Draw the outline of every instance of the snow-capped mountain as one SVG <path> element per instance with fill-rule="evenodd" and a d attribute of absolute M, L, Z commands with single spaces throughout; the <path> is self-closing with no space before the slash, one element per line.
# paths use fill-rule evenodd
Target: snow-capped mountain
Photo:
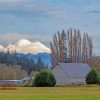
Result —
<path fill-rule="evenodd" d="M 20 40 L 14 44 L 10 44 L 3 50 L 5 51 L 9 50 L 11 52 L 16 51 L 18 53 L 31 54 L 45 53 L 50 53 L 50 49 L 46 47 L 46 46 L 41 43 L 37 41 L 38 42 L 32 42 L 26 39 L 22 39 Z"/>
<path fill-rule="evenodd" d="M 16 50 L 17 56 L 21 56 L 22 52 L 28 59 L 33 59 L 36 63 L 38 60 L 38 58 L 42 58 L 41 59 L 45 65 L 48 65 L 48 67 L 51 67 L 51 58 L 50 53 L 51 53 L 50 49 L 40 42 L 39 41 L 33 42 L 30 41 L 26 39 L 22 39 L 18 41 L 13 44 L 10 44 L 6 47 L 2 47 L 4 46 L 0 45 L 0 51 L 7 52 L 9 49 L 9 52 L 15 52 Z"/>
<path fill-rule="evenodd" d="M 3 51 L 4 48 L 1 44 L 0 47 L 0 51 Z"/>
<path fill-rule="evenodd" d="M 5 51 L 9 50 L 11 52 L 16 51 L 18 53 L 31 54 L 45 53 L 50 53 L 50 49 L 41 43 L 37 41 L 36 42 L 32 42 L 26 39 L 22 39 L 20 40 L 14 44 L 9 44 L 5 49 Z"/>
<path fill-rule="evenodd" d="M 23 39 L 19 40 L 19 41 L 15 43 L 15 45 L 20 46 L 27 46 L 33 44 L 29 41 L 30 40 Z"/>

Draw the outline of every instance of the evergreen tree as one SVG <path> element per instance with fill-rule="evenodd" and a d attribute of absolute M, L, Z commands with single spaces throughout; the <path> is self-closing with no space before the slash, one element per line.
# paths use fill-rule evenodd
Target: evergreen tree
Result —
<path fill-rule="evenodd" d="M 86 83 L 89 84 L 99 84 L 99 77 L 97 73 L 93 68 L 88 74 L 86 78 Z"/>
<path fill-rule="evenodd" d="M 41 58 L 38 58 L 38 60 L 35 66 L 35 70 L 38 71 L 42 69 L 46 69 L 46 66 L 43 62 Z"/>
<path fill-rule="evenodd" d="M 60 49 L 61 53 L 61 57 L 60 62 L 61 62 L 65 63 L 67 58 L 67 46 L 66 48 L 67 44 L 66 41 L 67 43 L 67 37 L 65 31 L 63 30 L 61 34 L 61 48 Z"/>
<path fill-rule="evenodd" d="M 56 80 L 53 74 L 50 72 L 46 70 L 42 70 L 36 74 L 35 77 L 34 81 L 33 86 L 40 87 L 51 87 L 55 86 L 56 82 Z"/>

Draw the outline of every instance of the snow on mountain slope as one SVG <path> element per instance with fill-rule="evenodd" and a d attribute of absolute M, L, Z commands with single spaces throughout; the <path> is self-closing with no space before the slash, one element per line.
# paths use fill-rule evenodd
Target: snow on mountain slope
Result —
<path fill-rule="evenodd" d="M 23 39 L 19 40 L 19 41 L 15 43 L 15 45 L 20 46 L 27 46 L 33 44 L 29 41 L 30 40 Z"/>
<path fill-rule="evenodd" d="M 0 46 L 0 50 L 1 52 L 4 48 L 1 44 Z"/>
<path fill-rule="evenodd" d="M 46 46 L 39 42 L 29 42 L 31 41 L 24 39 L 22 39 L 20 40 L 14 44 L 13 45 L 9 44 L 11 45 L 7 45 L 9 46 L 5 48 L 5 52 L 6 51 L 9 49 L 10 52 L 16 51 L 18 53 L 30 54 L 28 53 L 32 54 L 45 53 L 50 53 L 50 49 L 46 47 Z"/>

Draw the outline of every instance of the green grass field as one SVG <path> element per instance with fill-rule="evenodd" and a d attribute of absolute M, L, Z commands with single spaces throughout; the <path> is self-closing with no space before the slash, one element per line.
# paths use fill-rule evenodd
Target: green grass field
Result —
<path fill-rule="evenodd" d="M 100 100 L 100 87 L 98 86 L 93 86 L 91 87 L 58 87 L 42 88 L 22 87 L 17 87 L 17 90 L 0 90 L 0 100 Z"/>

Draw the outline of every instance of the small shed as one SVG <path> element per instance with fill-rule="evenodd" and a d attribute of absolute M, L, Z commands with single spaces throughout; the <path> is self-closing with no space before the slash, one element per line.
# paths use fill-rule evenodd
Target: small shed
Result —
<path fill-rule="evenodd" d="M 56 79 L 56 85 L 61 85 L 61 86 L 65 85 L 78 84 L 86 84 L 85 79 L 86 81 L 86 77 L 89 72 L 91 69 L 91 68 L 88 64 L 82 63 L 58 63 L 54 68 L 52 71 L 52 72 L 54 75 Z"/>
<path fill-rule="evenodd" d="M 34 79 L 34 77 L 25 77 L 19 81 L 23 84 L 26 84 L 31 83 Z"/>
<path fill-rule="evenodd" d="M 16 85 L 20 83 L 20 80 L 0 80 L 0 85 Z"/>

